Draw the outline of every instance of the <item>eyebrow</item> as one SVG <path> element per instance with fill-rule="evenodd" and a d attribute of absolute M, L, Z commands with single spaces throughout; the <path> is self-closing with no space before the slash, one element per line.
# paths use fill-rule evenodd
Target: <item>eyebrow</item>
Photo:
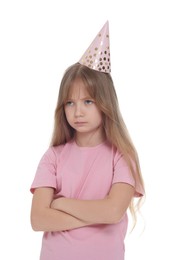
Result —
<path fill-rule="evenodd" d="M 86 97 L 79 99 L 82 100 L 91 100 L 89 99 L 93 100 L 95 99 L 89 96 L 86 96 Z M 66 99 L 69 100 L 76 100 L 72 98 L 71 98 Z"/>

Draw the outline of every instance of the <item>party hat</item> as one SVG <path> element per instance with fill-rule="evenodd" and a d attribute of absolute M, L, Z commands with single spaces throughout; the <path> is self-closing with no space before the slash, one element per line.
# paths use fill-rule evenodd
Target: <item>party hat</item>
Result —
<path fill-rule="evenodd" d="M 109 25 L 108 21 L 107 21 L 102 28 L 91 44 L 86 51 L 79 61 L 79 63 L 88 67 L 94 70 L 102 72 L 109 73 L 111 72 L 110 55 L 109 33 Z"/>

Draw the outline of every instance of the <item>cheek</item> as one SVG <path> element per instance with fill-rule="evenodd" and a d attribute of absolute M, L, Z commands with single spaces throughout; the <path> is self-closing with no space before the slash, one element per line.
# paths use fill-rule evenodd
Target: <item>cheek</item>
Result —
<path fill-rule="evenodd" d="M 104 123 L 103 122 L 103 116 L 101 111 L 99 112 L 99 116 L 100 124 Z"/>
<path fill-rule="evenodd" d="M 95 113 L 92 114 L 95 115 L 95 120 L 100 123 L 102 123 L 103 119 L 101 111 L 100 111 L 96 109 Z"/>
<path fill-rule="evenodd" d="M 71 111 L 68 110 L 70 109 L 65 109 L 65 111 L 64 109 L 67 121 L 70 121 L 71 117 L 71 113 L 72 115 Z"/>
<path fill-rule="evenodd" d="M 67 120 L 68 120 L 69 114 L 67 109 L 64 109 L 65 115 Z"/>
<path fill-rule="evenodd" d="M 99 115 L 99 123 L 102 124 L 103 120 L 101 115 Z"/>

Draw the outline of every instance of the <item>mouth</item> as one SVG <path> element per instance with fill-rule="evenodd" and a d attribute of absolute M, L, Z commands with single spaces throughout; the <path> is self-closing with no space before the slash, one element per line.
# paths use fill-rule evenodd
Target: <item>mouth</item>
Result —
<path fill-rule="evenodd" d="M 78 125 L 83 125 L 87 123 L 85 122 L 80 122 L 76 121 L 78 122 L 74 122 L 74 124 L 80 126 Z"/>

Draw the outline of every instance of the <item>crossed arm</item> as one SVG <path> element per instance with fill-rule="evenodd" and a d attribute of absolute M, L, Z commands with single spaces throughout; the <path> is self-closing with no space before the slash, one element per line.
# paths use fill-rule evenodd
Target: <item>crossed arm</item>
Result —
<path fill-rule="evenodd" d="M 87 225 L 89 224 L 85 222 L 79 219 L 78 219 L 71 215 L 55 209 L 51 208 L 51 203 L 53 199 L 54 191 L 54 189 L 50 188 L 37 188 L 34 193 L 32 202 L 31 213 L 31 224 L 34 231 L 63 231 L 77 228 L 82 227 Z"/>
<path fill-rule="evenodd" d="M 73 229 L 89 225 L 96 224 L 114 224 L 120 221 L 127 209 L 134 194 L 134 187 L 128 184 L 124 183 L 118 183 L 113 185 L 107 197 L 103 199 L 97 200 L 81 200 L 65 198 L 61 198 L 53 200 L 54 190 L 51 188 L 39 188 L 35 190 L 32 203 L 31 216 L 31 222 L 32 226 L 35 231 L 60 231 Z"/>

